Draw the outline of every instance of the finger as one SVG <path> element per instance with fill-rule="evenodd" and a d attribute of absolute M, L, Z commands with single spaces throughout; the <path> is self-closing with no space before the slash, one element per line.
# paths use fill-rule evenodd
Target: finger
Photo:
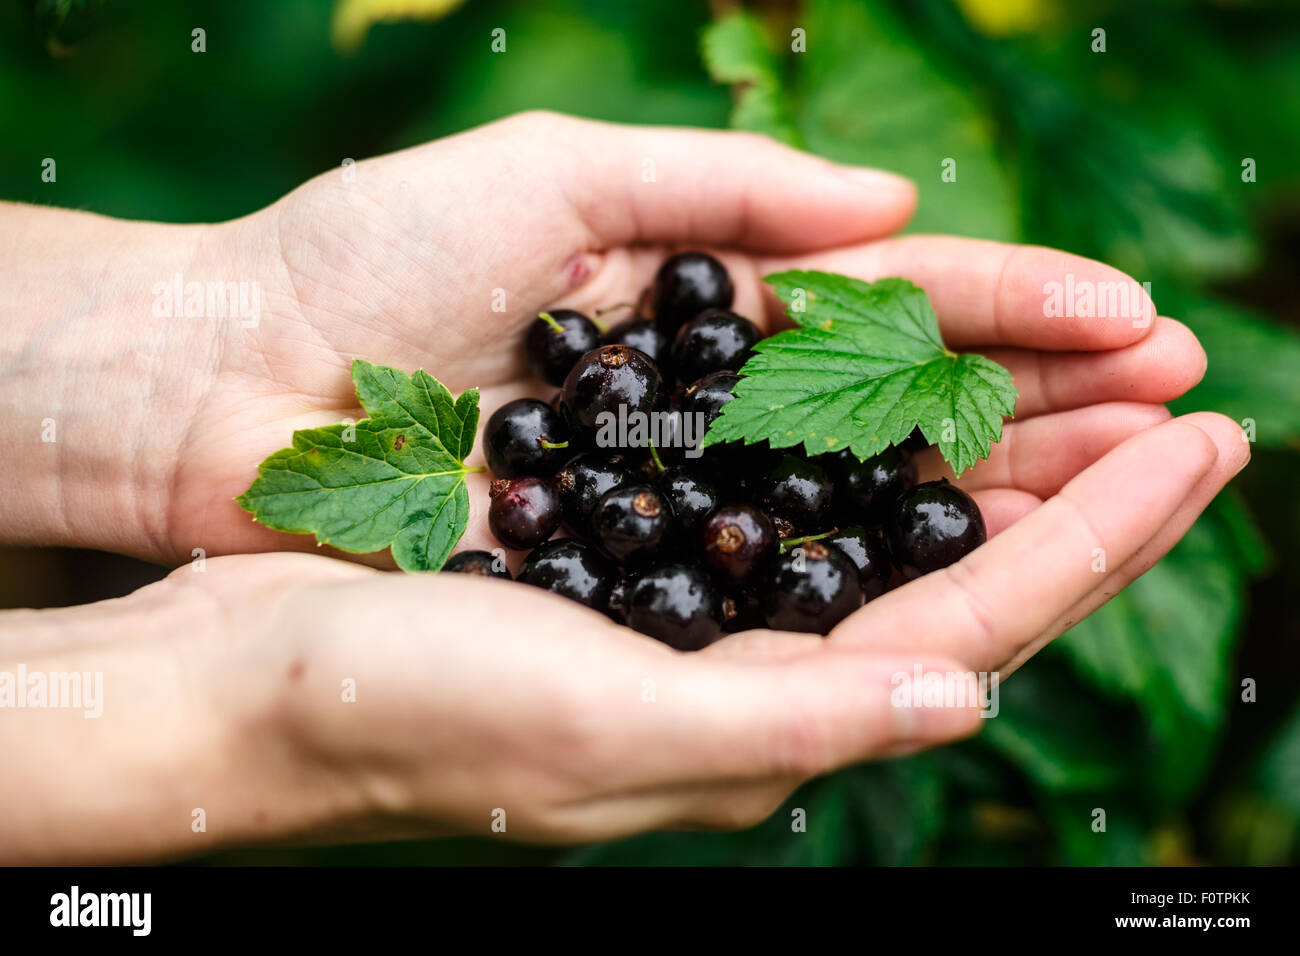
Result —
<path fill-rule="evenodd" d="M 820 652 L 823 642 L 821 636 L 763 629 L 753 629 L 728 635 L 701 651 L 703 655 L 736 661 L 767 662 L 786 659 Z"/>
<path fill-rule="evenodd" d="M 1154 306 L 1143 288 L 1111 266 L 1057 250 L 954 237 L 908 236 L 823 253 L 766 259 L 762 264 L 763 274 L 786 269 L 820 269 L 870 280 L 897 275 L 909 279 L 926 291 L 937 314 L 945 343 L 954 348 L 995 345 L 1057 350 L 1117 349 L 1143 339 L 1153 323 Z M 1069 308 L 1052 295 L 1058 287 L 1070 296 Z M 771 295 L 767 305 L 779 316 L 785 308 Z M 1080 297 L 1085 289 L 1093 290 L 1094 300 L 1091 305 Z"/>
<path fill-rule="evenodd" d="M 987 534 L 990 538 L 1001 533 L 1034 510 L 1042 505 L 1042 499 L 1030 493 L 1010 488 L 993 488 L 973 492 L 972 495 L 978 506 L 985 523 Z"/>
<path fill-rule="evenodd" d="M 995 671 L 1034 644 L 1055 619 L 1091 593 L 1097 583 L 1094 567 L 1100 553 L 1109 564 L 1122 565 L 1154 538 L 1218 458 L 1218 449 L 1204 430 L 1177 419 L 1139 433 L 1069 482 L 1059 493 L 1029 515 L 952 566 L 926 576 L 886 595 L 869 605 L 879 612 L 869 620 L 853 614 L 832 633 L 831 640 L 854 646 L 888 649 L 903 641 L 918 650 L 953 656 L 979 671 Z"/>
<path fill-rule="evenodd" d="M 1091 592 L 1051 623 L 1046 631 L 1052 636 L 1062 633 L 1104 604 L 1163 557 L 1183 536 L 1223 487 L 1250 462 L 1250 443 L 1244 440 L 1241 426 L 1227 417 L 1212 413 L 1194 413 L 1178 419 L 1197 426 L 1207 433 L 1218 447 L 1218 456 L 1214 465 L 1193 489 L 1162 528 L 1129 559 L 1107 573 Z M 1018 666 L 1027 654 L 1012 661 L 1012 667 Z"/>
<path fill-rule="evenodd" d="M 887 235 L 903 227 L 914 209 L 917 191 L 910 181 L 886 172 L 836 164 L 751 133 L 619 125 L 545 115 L 537 120 L 566 148 L 568 161 L 561 173 L 570 184 L 565 195 L 599 247 L 655 242 L 721 245 L 752 250 L 792 252 L 830 247 Z M 556 174 L 553 163 L 544 170 L 548 178 Z"/>
<path fill-rule="evenodd" d="M 1149 334 L 1130 346 L 1099 352 L 1061 352 L 997 348 L 982 350 L 982 354 L 1009 369 L 1019 393 L 1016 404 L 1016 419 L 1021 420 L 1037 415 L 1108 401 L 1163 403 L 1179 397 L 1200 381 L 1208 364 L 1205 352 L 1193 333 L 1183 324 L 1171 318 L 1157 317 Z"/>
<path fill-rule="evenodd" d="M 1170 420 L 1171 415 L 1163 406 L 1114 402 L 1012 422 L 1004 425 L 1002 439 L 991 448 L 989 457 L 965 473 L 958 483 L 967 492 L 991 488 L 1016 488 L 1045 499 L 1059 491 L 1069 480 L 1136 433 Z M 922 480 L 955 479 L 951 466 L 933 449 L 928 449 L 917 458 Z"/>
<path fill-rule="evenodd" d="M 720 782 L 729 780 L 802 779 L 875 756 L 899 745 L 934 745 L 973 733 L 979 721 L 977 700 L 973 692 L 940 707 L 895 706 L 890 694 L 918 667 L 939 673 L 957 673 L 965 669 L 932 654 L 908 652 L 880 655 L 838 651 L 823 641 L 817 652 L 757 664 L 704 655 L 678 656 L 664 662 L 655 685 L 657 706 L 642 708 L 640 726 L 628 744 L 643 752 L 652 746 L 665 755 L 662 771 L 666 781 Z"/>

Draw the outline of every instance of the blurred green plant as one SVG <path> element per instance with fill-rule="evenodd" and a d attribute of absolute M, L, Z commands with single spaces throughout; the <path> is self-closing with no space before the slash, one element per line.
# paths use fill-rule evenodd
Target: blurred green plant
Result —
<path fill-rule="evenodd" d="M 637 4 L 600 0 L 426 2 L 420 20 L 390 23 L 393 5 L 345 0 L 360 27 L 339 56 L 333 1 L 130 3 L 90 0 L 29 0 L 0 8 L 0 116 L 5 116 L 6 148 L 0 151 L 0 196 L 146 218 L 201 221 L 245 214 L 337 162 L 405 146 L 523 109 L 544 107 L 602 119 L 753 129 L 834 159 L 894 169 L 918 180 L 922 204 L 910 229 L 1043 243 L 1103 259 L 1150 283 L 1157 304 L 1198 333 L 1211 359 L 1205 380 L 1173 410 L 1216 409 L 1253 428 L 1255 460 L 1167 558 L 1001 686 L 1001 711 L 975 740 L 916 757 L 852 769 L 807 785 L 761 827 L 735 834 L 661 834 L 563 852 L 474 839 L 380 847 L 259 851 L 220 858 L 257 862 L 988 864 L 1294 863 L 1300 860 L 1300 620 L 1300 504 L 1293 492 L 1300 441 L 1300 296 L 1293 263 L 1300 240 L 1300 12 L 1287 3 L 1112 0 L 1083 5 L 1057 0 L 816 0 L 707 6 L 698 0 Z M 58 183 L 39 181 L 42 157 L 59 158 Z M 191 53 L 190 30 L 207 30 L 207 53 Z M 509 54 L 492 51 L 492 30 L 508 34 Z"/>

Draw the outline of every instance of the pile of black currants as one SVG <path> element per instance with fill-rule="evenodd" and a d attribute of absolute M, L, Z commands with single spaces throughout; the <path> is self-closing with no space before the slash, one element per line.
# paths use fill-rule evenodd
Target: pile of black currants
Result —
<path fill-rule="evenodd" d="M 810 458 L 793 450 L 732 443 L 699 449 L 700 437 L 728 400 L 761 333 L 753 323 L 731 311 L 734 289 L 724 266 L 708 254 L 687 251 L 664 262 L 649 293 L 653 318 L 634 317 L 604 332 L 580 312 L 558 310 L 541 315 L 527 330 L 526 353 L 538 376 L 561 389 L 550 403 L 526 397 L 503 405 L 485 424 L 485 450 L 492 473 L 488 526 L 500 543 L 509 549 L 530 550 L 517 579 L 572 599 L 682 651 L 703 648 L 727 632 L 759 627 L 824 634 L 855 610 L 895 585 L 951 564 L 986 540 L 982 515 L 969 495 L 945 481 L 918 484 L 915 451 L 926 446 L 919 433 L 863 462 L 846 450 Z M 455 554 L 445 569 L 510 578 L 508 570 L 488 552 Z M 570 536 L 552 539 L 562 527 Z"/>

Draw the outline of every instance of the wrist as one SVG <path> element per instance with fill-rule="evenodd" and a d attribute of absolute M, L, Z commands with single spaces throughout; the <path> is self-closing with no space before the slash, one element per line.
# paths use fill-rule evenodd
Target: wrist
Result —
<path fill-rule="evenodd" d="M 0 711 L 0 752 L 6 753 L 7 785 L 0 794 L 0 863 L 116 863 L 186 857 L 236 845 L 307 839 L 361 831 L 369 817 L 367 802 L 342 772 L 304 753 L 287 717 L 302 661 L 294 634 L 273 631 L 271 625 L 299 593 L 292 556 L 261 559 L 255 575 L 240 572 L 241 558 L 209 561 L 203 573 L 181 568 L 165 581 L 108 606 L 0 614 L 0 675 L 40 675 L 53 686 L 56 675 L 87 676 L 86 695 L 71 707 L 5 705 Z"/>
<path fill-rule="evenodd" d="M 202 322 L 167 313 L 164 291 L 179 276 L 204 279 L 221 227 L 169 225 L 118 221 L 82 213 L 3 204 L 0 215 L 14 227 L 0 231 L 0 260 L 7 264 L 0 278 L 0 408 L 11 427 L 1 452 L 9 486 L 0 507 L 0 537 L 9 544 L 85 546 L 157 558 L 163 531 L 168 476 L 190 414 L 208 385 L 204 378 L 220 345 Z"/>

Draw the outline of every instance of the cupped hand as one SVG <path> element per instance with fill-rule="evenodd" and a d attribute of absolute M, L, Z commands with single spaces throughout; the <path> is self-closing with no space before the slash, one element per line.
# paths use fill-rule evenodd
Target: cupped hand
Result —
<path fill-rule="evenodd" d="M 458 833 L 562 843 L 607 839 L 653 829 L 747 826 L 766 818 L 808 778 L 865 760 L 902 755 L 967 736 L 982 723 L 975 671 L 1004 678 L 1035 651 L 1110 597 L 1164 554 L 1248 457 L 1238 426 L 1219 415 L 1193 414 L 1129 436 L 1006 528 L 1007 515 L 994 511 L 991 540 L 955 565 L 887 593 L 844 620 L 827 638 L 757 630 L 733 635 L 697 653 L 676 652 L 567 599 L 514 583 L 469 575 L 394 575 L 315 555 L 241 555 L 210 561 L 204 576 L 178 570 L 171 582 L 212 592 L 205 604 L 261 607 L 237 654 L 223 653 L 223 669 L 260 675 L 275 688 L 276 759 L 293 756 L 291 776 L 338 800 L 316 834 L 375 839 Z M 912 707 L 911 681 L 943 678 L 957 695 Z"/>
<path fill-rule="evenodd" d="M 766 291 L 761 276 L 788 267 L 815 267 L 867 278 L 907 276 L 928 291 L 949 346 L 982 351 L 1010 368 L 1020 392 L 1016 415 L 991 459 L 965 477 L 996 526 L 1022 514 L 1124 438 L 1168 417 L 1160 405 L 1199 381 L 1206 358 L 1192 334 L 1173 319 L 1157 318 L 1144 296 L 1140 310 L 1108 318 L 1047 317 L 1047 283 L 1104 284 L 1129 281 L 1110 267 L 1050 249 L 945 237 L 890 238 L 912 213 L 916 195 L 911 183 L 883 172 L 834 165 L 751 134 L 618 126 L 546 114 L 525 114 L 443 140 L 322 174 L 264 211 L 219 228 L 210 246 L 232 274 L 256 277 L 263 289 L 263 314 L 257 328 L 231 328 L 187 370 L 198 398 L 176 439 L 163 536 L 168 558 L 181 561 L 201 546 L 207 554 L 313 548 L 313 538 L 267 531 L 234 504 L 265 456 L 288 443 L 292 431 L 359 416 L 349 370 L 353 358 L 431 372 L 456 393 L 474 385 L 482 390 L 483 421 L 499 404 L 524 394 L 545 398 L 554 391 L 531 377 L 523 359 L 522 331 L 541 309 L 563 305 L 587 312 L 636 300 L 668 253 L 683 248 L 708 248 L 724 261 L 736 282 L 736 309 L 770 330 L 782 322 L 782 305 Z M 496 547 L 486 528 L 486 478 L 471 479 L 471 522 L 461 547 Z M 385 554 L 368 560 L 391 567 Z"/>

